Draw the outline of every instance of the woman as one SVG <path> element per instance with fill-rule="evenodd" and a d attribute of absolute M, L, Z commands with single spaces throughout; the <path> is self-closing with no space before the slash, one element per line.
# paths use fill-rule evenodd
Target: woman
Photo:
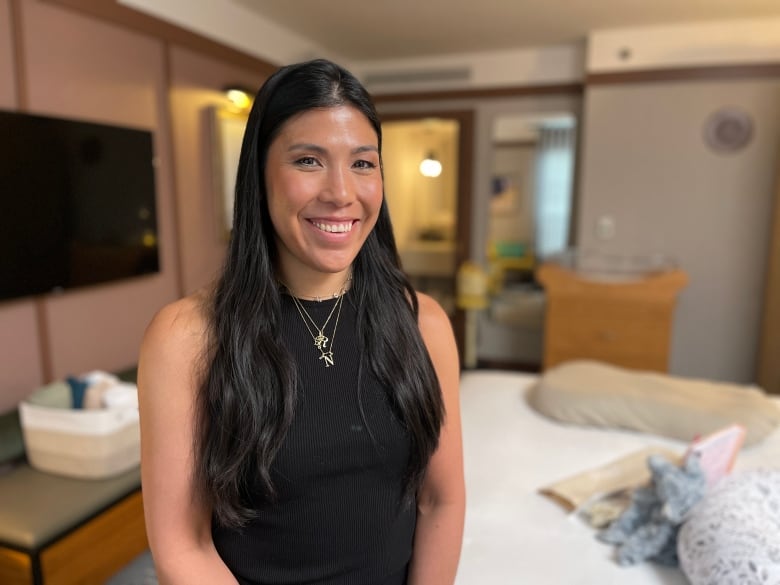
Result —
<path fill-rule="evenodd" d="M 446 313 L 429 297 L 415 293 L 401 271 L 383 192 L 380 121 L 366 91 L 351 74 L 329 61 L 317 60 L 281 68 L 262 86 L 249 117 L 238 168 L 233 232 L 222 276 L 212 291 L 184 298 L 162 309 L 149 326 L 142 345 L 139 372 L 143 488 L 148 537 L 161 584 L 295 583 L 436 585 L 453 583 L 460 551 L 465 503 L 458 393 L 458 357 Z"/>

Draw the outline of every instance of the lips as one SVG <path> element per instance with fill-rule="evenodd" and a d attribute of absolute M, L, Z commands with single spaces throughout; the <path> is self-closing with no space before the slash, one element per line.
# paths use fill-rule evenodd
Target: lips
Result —
<path fill-rule="evenodd" d="M 353 220 L 339 221 L 329 221 L 317 219 L 318 220 L 309 220 L 312 225 L 322 231 L 330 233 L 346 233 L 351 231 L 353 224 Z"/>

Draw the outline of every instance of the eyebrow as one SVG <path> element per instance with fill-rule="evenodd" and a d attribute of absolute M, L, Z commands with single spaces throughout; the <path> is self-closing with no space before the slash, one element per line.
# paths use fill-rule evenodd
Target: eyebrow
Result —
<path fill-rule="evenodd" d="M 307 150 L 319 153 L 324 154 L 328 151 L 324 147 L 311 143 L 298 143 L 291 145 L 288 149 L 289 152 L 301 150 Z M 353 154 L 358 154 L 366 152 L 378 152 L 378 147 L 373 145 L 365 145 L 354 148 L 351 152 Z"/>

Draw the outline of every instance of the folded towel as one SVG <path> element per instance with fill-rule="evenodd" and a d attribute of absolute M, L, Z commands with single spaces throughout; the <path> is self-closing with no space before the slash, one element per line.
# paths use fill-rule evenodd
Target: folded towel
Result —
<path fill-rule="evenodd" d="M 37 389 L 24 400 L 27 402 L 34 405 L 52 408 L 60 408 L 69 409 L 73 407 L 73 397 L 71 387 L 65 381 L 57 381 L 41 387 Z"/>
<path fill-rule="evenodd" d="M 102 403 L 105 408 L 138 408 L 137 386 L 134 384 L 121 382 L 105 389 L 102 394 Z"/>
<path fill-rule="evenodd" d="M 103 382 L 117 383 L 120 381 L 118 377 L 105 371 L 95 370 L 85 373 L 78 377 L 81 379 L 91 386 L 91 385 Z"/>
<path fill-rule="evenodd" d="M 678 463 L 682 459 L 682 455 L 671 449 L 659 446 L 649 446 L 621 457 L 598 467 L 581 472 L 541 488 L 539 492 L 563 506 L 565 510 L 571 512 L 597 500 L 624 490 L 636 488 L 648 482 L 651 477 L 647 464 L 647 458 L 651 455 L 661 455 L 674 462 Z"/>
<path fill-rule="evenodd" d="M 69 376 L 65 379 L 71 390 L 72 396 L 72 407 L 75 409 L 83 409 L 84 395 L 88 386 L 88 383 L 82 379 L 73 376 Z"/>
<path fill-rule="evenodd" d="M 111 380 L 106 378 L 91 384 L 87 389 L 84 396 L 84 401 L 83 408 L 91 410 L 100 409 L 104 409 L 104 395 L 107 390 L 115 386 L 119 382 L 115 380 Z"/>

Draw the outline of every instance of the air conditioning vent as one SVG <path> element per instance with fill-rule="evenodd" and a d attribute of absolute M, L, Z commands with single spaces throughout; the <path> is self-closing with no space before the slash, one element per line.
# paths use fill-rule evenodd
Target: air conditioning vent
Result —
<path fill-rule="evenodd" d="M 366 85 L 374 85 L 397 84 L 428 82 L 437 82 L 468 81 L 471 77 L 471 70 L 467 67 L 459 67 L 455 68 L 404 71 L 393 71 L 368 73 L 364 75 L 363 80 Z"/>

